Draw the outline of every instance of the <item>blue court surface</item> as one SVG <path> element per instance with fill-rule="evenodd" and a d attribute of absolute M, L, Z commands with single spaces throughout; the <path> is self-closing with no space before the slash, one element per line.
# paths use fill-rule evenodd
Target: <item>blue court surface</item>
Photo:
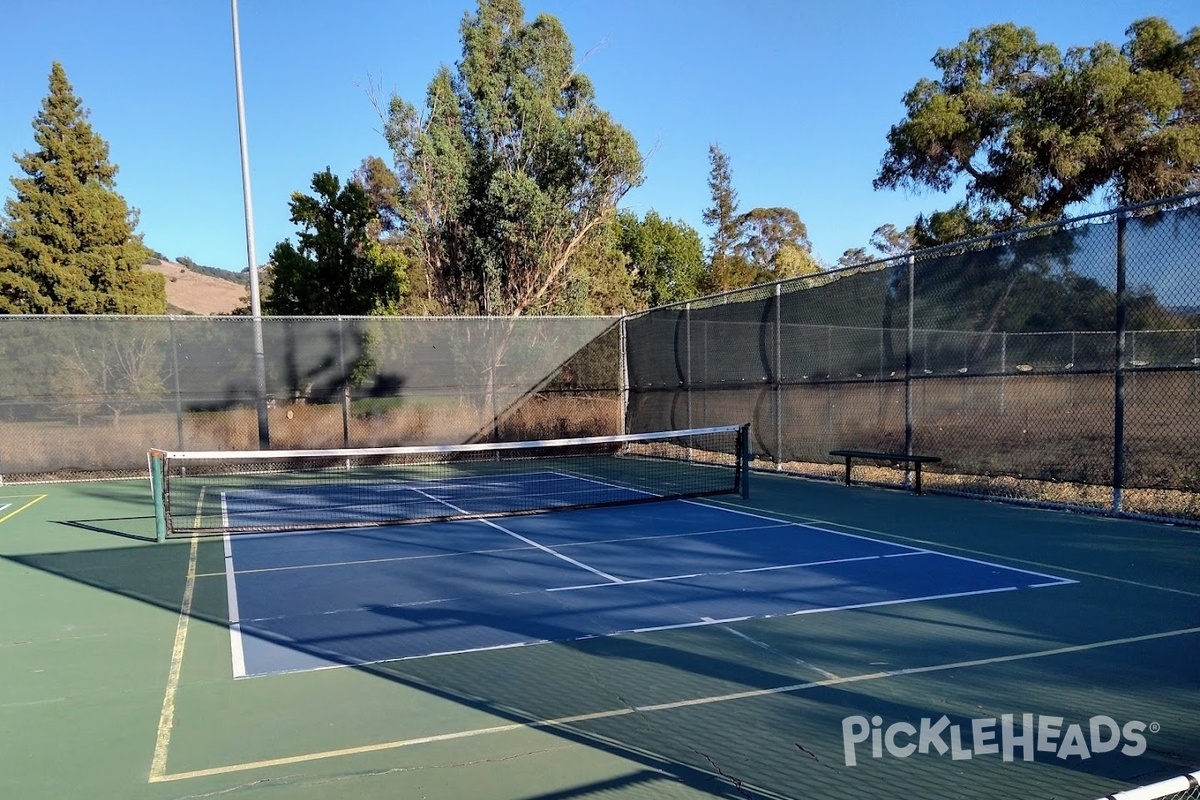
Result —
<path fill-rule="evenodd" d="M 687 500 L 673 500 L 640 505 L 566 511 L 535 515 L 367 528 L 227 536 L 225 558 L 234 676 L 247 677 L 615 635 L 1061 585 L 1072 580 Z M 231 513 L 237 513 L 236 492 L 225 498 Z"/>
<path fill-rule="evenodd" d="M 397 518 L 409 520 L 470 515 L 497 515 L 589 505 L 626 503 L 655 496 L 650 492 L 562 472 L 543 470 L 501 474 L 478 474 L 420 480 L 374 480 L 361 484 L 330 483 L 231 490 L 222 493 L 222 522 L 246 527 L 287 528 L 387 523 Z"/>

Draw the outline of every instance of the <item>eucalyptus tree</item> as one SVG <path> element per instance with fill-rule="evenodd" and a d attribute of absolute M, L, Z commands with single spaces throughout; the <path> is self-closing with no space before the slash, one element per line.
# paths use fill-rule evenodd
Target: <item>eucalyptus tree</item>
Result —
<path fill-rule="evenodd" d="M 703 245 L 698 232 L 685 223 L 662 217 L 652 209 L 641 220 L 632 211 L 622 211 L 618 216 L 620 249 L 628 256 L 634 290 L 642 305 L 652 307 L 692 298 L 700 294 L 705 268 Z"/>
<path fill-rule="evenodd" d="M 454 70 L 444 66 L 432 78 L 421 109 L 396 95 L 387 108 L 385 129 L 398 182 L 396 209 L 400 231 L 422 264 L 430 300 L 446 312 L 518 316 L 560 307 L 571 286 L 571 264 L 600 226 L 611 220 L 622 197 L 642 181 L 643 161 L 633 136 L 597 104 L 593 84 L 576 65 L 573 47 L 558 18 L 543 13 L 527 24 L 520 0 L 480 0 L 476 13 L 465 15 L 461 25 L 462 55 Z M 608 268 L 620 269 L 620 262 L 609 262 Z"/>
<path fill-rule="evenodd" d="M 941 77 L 923 78 L 903 97 L 907 115 L 888 132 L 888 145 L 874 187 L 948 190 L 964 180 L 967 199 L 950 210 L 918 220 L 917 242 L 928 245 L 955 236 L 1012 228 L 1063 218 L 1071 206 L 1104 194 L 1112 202 L 1128 203 L 1164 198 L 1200 187 L 1200 26 L 1183 37 L 1161 18 L 1148 18 L 1133 22 L 1121 47 L 1105 42 L 1061 52 L 1054 44 L 1040 42 L 1032 29 L 1005 23 L 972 30 L 965 42 L 937 51 L 932 60 Z"/>

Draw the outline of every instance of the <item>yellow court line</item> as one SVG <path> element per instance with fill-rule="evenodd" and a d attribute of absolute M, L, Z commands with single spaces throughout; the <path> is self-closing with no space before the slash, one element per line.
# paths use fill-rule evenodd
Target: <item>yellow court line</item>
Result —
<path fill-rule="evenodd" d="M 199 537 L 192 536 L 185 587 L 172 652 L 168 677 L 155 742 L 155 747 L 149 774 L 149 782 L 153 783 L 164 779 L 175 710 L 175 699 L 179 685 L 185 647 L 191 612 L 197 568 Z M 195 527 L 199 527 L 205 488 L 201 487 L 197 503 Z"/>
<path fill-rule="evenodd" d="M 19 513 L 27 509 L 36 503 L 48 496 L 47 494 L 42 494 L 40 495 L 18 495 L 15 497 L 32 497 L 34 498 L 20 507 L 11 511 L 0 518 L 0 523 L 2 523 Z"/>
<path fill-rule="evenodd" d="M 357 755 L 525 729 L 555 728 L 594 720 L 661 711 L 781 694 L 793 693 L 809 689 L 974 667 L 1068 654 L 1200 633 L 1200 627 L 1188 628 L 1023 653 L 826 679 L 791 685 L 633 707 L 626 707 L 548 720 L 537 720 L 416 738 L 244 763 L 171 774 L 151 775 L 151 782 L 165 782 L 215 776 L 353 755 Z"/>
<path fill-rule="evenodd" d="M 188 573 L 173 647 L 168 679 L 157 731 L 154 753 L 150 770 L 150 782 L 160 781 L 166 772 L 166 763 L 174 717 L 176 693 L 178 689 L 192 603 L 198 550 L 198 538 L 193 537 L 189 557 Z"/>

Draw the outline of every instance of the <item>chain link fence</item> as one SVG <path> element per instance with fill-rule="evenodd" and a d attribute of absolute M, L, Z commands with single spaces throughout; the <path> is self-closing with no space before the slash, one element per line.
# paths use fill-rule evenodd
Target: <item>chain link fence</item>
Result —
<path fill-rule="evenodd" d="M 651 310 L 623 320 L 628 346 L 628 429 L 632 432 L 752 421 L 759 466 L 831 478 L 840 470 L 828 451 L 841 448 L 937 455 L 944 460 L 926 474 L 929 489 L 1042 503 L 1075 505 L 1168 518 L 1200 520 L 1200 221 L 1196 196 L 1118 210 Z M 878 483 L 903 483 L 903 469 L 863 467 L 862 473 Z"/>
<path fill-rule="evenodd" d="M 615 318 L 370 318 L 264 318 L 261 327 L 266 369 L 266 414 L 270 447 L 291 449 L 402 445 L 621 433 L 620 340 Z M 0 316 L 0 473 L 7 481 L 145 474 L 147 449 L 244 450 L 258 448 L 260 398 L 255 367 L 253 319 L 242 317 L 14 316 Z"/>
<path fill-rule="evenodd" d="M 255 367 L 252 318 L 0 316 L 0 473 L 9 481 L 143 473 L 146 449 L 255 449 L 264 433 L 273 449 L 506 440 L 651 431 L 752 422 L 758 466 L 833 479 L 840 471 L 829 450 L 847 448 L 938 455 L 943 461 L 926 472 L 928 489 L 1200 521 L 1200 208 L 1187 196 L 664 307 L 622 318 L 266 318 L 261 321 L 266 388 L 261 398 Z M 862 466 L 859 473 L 878 483 L 904 483 L 906 472 L 885 466 Z"/>

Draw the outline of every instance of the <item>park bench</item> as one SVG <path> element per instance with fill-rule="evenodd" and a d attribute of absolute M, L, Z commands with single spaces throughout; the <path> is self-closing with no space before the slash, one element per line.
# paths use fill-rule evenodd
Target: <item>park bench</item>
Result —
<path fill-rule="evenodd" d="M 917 495 L 921 494 L 921 469 L 923 464 L 940 462 L 941 458 L 936 456 L 859 450 L 840 449 L 828 451 L 830 455 L 845 458 L 845 485 L 851 485 L 851 463 L 854 458 L 898 463 L 908 463 L 914 466 L 914 490 Z"/>

